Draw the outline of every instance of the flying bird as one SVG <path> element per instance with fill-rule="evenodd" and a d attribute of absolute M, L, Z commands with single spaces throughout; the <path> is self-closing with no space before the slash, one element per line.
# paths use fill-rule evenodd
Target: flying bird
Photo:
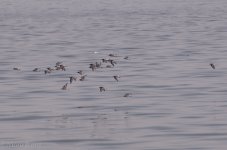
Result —
<path fill-rule="evenodd" d="M 130 58 L 127 56 L 125 56 L 124 59 L 128 60 Z"/>
<path fill-rule="evenodd" d="M 47 74 L 51 73 L 51 71 L 49 70 L 44 70 L 44 73 Z"/>
<path fill-rule="evenodd" d="M 109 59 L 108 62 L 110 62 L 113 67 L 115 64 L 117 64 L 116 61 L 115 61 L 111 59 Z"/>
<path fill-rule="evenodd" d="M 74 81 L 72 80 L 76 81 L 77 78 L 72 76 L 68 77 L 70 78 L 70 84 Z"/>
<path fill-rule="evenodd" d="M 212 63 L 209 65 L 214 69 L 215 69 L 215 65 Z"/>
<path fill-rule="evenodd" d="M 107 63 L 108 61 L 109 60 L 103 59 L 101 59 L 103 63 Z"/>
<path fill-rule="evenodd" d="M 100 68 L 101 66 L 101 62 L 97 63 L 99 62 L 96 62 L 95 65 L 96 68 Z"/>
<path fill-rule="evenodd" d="M 51 72 L 52 71 L 53 71 L 55 70 L 49 67 L 46 69 Z"/>
<path fill-rule="evenodd" d="M 39 68 L 35 68 L 31 71 L 36 72 L 40 71 L 39 70 Z"/>
<path fill-rule="evenodd" d="M 20 69 L 15 67 L 15 68 L 12 69 L 14 70 L 20 71 Z"/>
<path fill-rule="evenodd" d="M 125 93 L 123 97 L 128 97 L 133 94 L 129 93 Z"/>
<path fill-rule="evenodd" d="M 68 89 L 67 88 L 68 83 L 67 83 L 60 89 L 64 90 Z"/>
<path fill-rule="evenodd" d="M 83 74 L 83 71 L 81 70 L 80 69 L 77 73 L 81 75 Z"/>
<path fill-rule="evenodd" d="M 96 65 L 94 64 L 90 64 L 89 68 L 93 69 L 91 70 L 94 71 L 96 67 Z"/>
<path fill-rule="evenodd" d="M 99 87 L 100 92 L 106 91 L 104 87 Z"/>
<path fill-rule="evenodd" d="M 113 77 L 118 83 L 119 80 L 117 79 L 121 77 L 120 76 L 113 76 Z"/>
<path fill-rule="evenodd" d="M 66 71 L 65 67 L 67 67 L 63 65 L 59 65 L 59 66 L 62 71 Z"/>

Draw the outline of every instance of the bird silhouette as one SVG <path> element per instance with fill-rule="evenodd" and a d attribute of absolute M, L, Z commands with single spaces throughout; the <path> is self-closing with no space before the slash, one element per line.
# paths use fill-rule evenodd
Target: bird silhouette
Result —
<path fill-rule="evenodd" d="M 209 65 L 214 69 L 215 69 L 215 65 L 212 63 Z"/>
<path fill-rule="evenodd" d="M 81 70 L 80 69 L 77 73 L 81 75 L 83 74 L 83 71 Z"/>
<path fill-rule="evenodd" d="M 77 77 L 70 76 L 69 79 L 70 77 L 70 84 L 74 81 L 76 81 Z"/>
<path fill-rule="evenodd" d="M 121 77 L 120 76 L 116 76 L 116 75 L 112 77 L 118 82 L 119 80 L 117 79 Z"/>
<path fill-rule="evenodd" d="M 99 87 L 100 92 L 106 91 L 104 87 Z"/>
<path fill-rule="evenodd" d="M 60 89 L 64 90 L 68 89 L 67 88 L 68 83 L 67 83 Z"/>
<path fill-rule="evenodd" d="M 123 97 L 128 97 L 133 94 L 129 93 L 125 93 Z"/>

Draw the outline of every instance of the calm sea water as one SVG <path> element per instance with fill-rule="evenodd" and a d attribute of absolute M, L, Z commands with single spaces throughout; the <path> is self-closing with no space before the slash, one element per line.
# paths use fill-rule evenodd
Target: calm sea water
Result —
<path fill-rule="evenodd" d="M 60 150 L 105 150 L 109 149 L 136 150 L 225 150 L 227 146 L 227 38 L 227 1 L 222 0 L 87 0 L 1 0 L 0 9 L 0 105 L 0 149 L 38 149 L 47 150 L 51 149 Z M 100 62 L 102 58 L 107 59 L 112 58 L 118 63 L 112 68 L 100 68 L 94 71 L 89 68 L 90 63 Z M 68 84 L 67 90 L 61 90 L 62 86 L 69 81 L 69 76 L 79 76 L 78 70 L 83 70 L 86 75 L 85 81 L 78 81 Z M 48 75 L 42 71 L 48 67 L 54 67 L 55 63 L 60 61 L 66 66 L 66 71 L 54 71 Z M 119 82 L 113 80 L 113 75 L 120 75 Z M 106 92 L 99 92 L 100 85 L 105 88 Z M 33 68 L 40 68 L 41 72 L 33 72 Z M 114 54 L 119 57 L 109 57 L 108 54 Z M 123 97 L 125 93 L 130 93 L 130 97 Z M 214 64 L 216 69 L 211 68 L 210 63 Z M 14 66 L 21 70 L 13 70 Z M 129 59 L 124 59 L 127 55 Z"/>

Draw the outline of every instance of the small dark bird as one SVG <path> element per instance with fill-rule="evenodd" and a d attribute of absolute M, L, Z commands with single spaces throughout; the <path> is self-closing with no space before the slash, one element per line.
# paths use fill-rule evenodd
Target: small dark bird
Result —
<path fill-rule="evenodd" d="M 99 62 L 96 62 L 95 65 L 96 68 L 100 68 L 101 66 L 101 62 L 97 63 Z"/>
<path fill-rule="evenodd" d="M 132 94 L 130 93 L 126 93 L 126 95 L 125 93 L 123 97 L 128 97 Z"/>
<path fill-rule="evenodd" d="M 20 71 L 20 69 L 15 67 L 12 69 L 15 70 Z"/>
<path fill-rule="evenodd" d="M 117 79 L 121 77 L 120 76 L 113 76 L 113 77 L 118 83 L 119 80 Z"/>
<path fill-rule="evenodd" d="M 33 72 L 38 72 L 39 70 L 39 68 L 35 68 L 34 67 Z"/>
<path fill-rule="evenodd" d="M 66 71 L 65 66 L 60 64 L 59 66 L 61 70 Z"/>
<path fill-rule="evenodd" d="M 67 88 L 68 83 L 67 83 L 60 89 L 64 90 L 68 89 Z"/>
<path fill-rule="evenodd" d="M 81 81 L 84 81 L 86 76 L 88 75 L 84 75 L 82 76 L 81 77 L 79 80 Z"/>
<path fill-rule="evenodd" d="M 214 69 L 215 69 L 215 65 L 212 63 L 209 65 Z"/>
<path fill-rule="evenodd" d="M 124 59 L 128 60 L 130 58 L 127 56 L 125 56 Z"/>
<path fill-rule="evenodd" d="M 81 75 L 83 74 L 83 71 L 81 70 L 80 69 L 77 73 Z"/>
<path fill-rule="evenodd" d="M 101 59 L 103 63 L 107 63 L 108 61 L 109 60 L 103 59 Z"/>
<path fill-rule="evenodd" d="M 51 71 L 49 70 L 44 70 L 44 73 L 47 74 L 51 73 Z"/>
<path fill-rule="evenodd" d="M 118 63 L 112 59 L 108 59 L 107 62 L 110 62 L 113 67 L 115 63 L 116 64 Z"/>
<path fill-rule="evenodd" d="M 56 71 L 57 70 L 67 71 L 66 70 L 66 68 L 64 67 L 67 67 L 61 64 L 57 66 L 55 66 Z"/>
<path fill-rule="evenodd" d="M 74 81 L 72 80 L 76 81 L 77 78 L 72 76 L 68 77 L 70 78 L 70 84 Z"/>
<path fill-rule="evenodd" d="M 105 88 L 103 87 L 99 87 L 100 92 L 106 91 L 105 90 Z"/>
<path fill-rule="evenodd" d="M 90 64 L 89 68 L 93 69 L 91 70 L 94 71 L 96 67 L 96 65 L 94 64 Z"/>
<path fill-rule="evenodd" d="M 55 70 L 53 69 L 49 67 L 48 66 L 47 70 L 51 71 Z"/>
<path fill-rule="evenodd" d="M 110 58 L 110 62 L 113 67 L 115 63 L 116 64 L 117 64 L 116 61 L 115 61 L 111 59 Z"/>

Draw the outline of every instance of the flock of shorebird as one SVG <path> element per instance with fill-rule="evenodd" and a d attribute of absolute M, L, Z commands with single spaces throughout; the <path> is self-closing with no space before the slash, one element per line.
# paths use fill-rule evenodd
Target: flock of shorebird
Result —
<path fill-rule="evenodd" d="M 113 59 L 101 59 L 101 62 L 97 62 L 89 64 L 89 68 L 93 71 L 94 71 L 99 68 L 112 68 L 118 63 Z M 36 72 L 44 71 L 44 74 L 49 74 L 56 70 L 65 71 L 67 66 L 63 65 L 63 62 L 57 62 L 54 68 L 48 67 L 47 68 L 43 70 L 39 68 L 35 68 L 31 71 Z M 79 81 L 84 81 L 86 76 L 88 76 L 81 70 L 80 69 L 77 73 L 80 75 L 79 77 L 75 76 L 70 76 L 69 78 L 69 82 L 65 83 L 61 88 L 61 90 L 67 90 L 68 88 L 68 84 L 72 84 L 74 82 L 78 80 Z M 115 81 L 118 82 L 120 77 L 119 75 L 116 75 L 112 76 Z M 107 90 L 102 86 L 100 86 L 99 89 L 100 92 L 104 92 Z M 112 58 L 117 57 L 121 57 L 114 54 L 109 54 L 108 56 Z M 122 96 L 124 97 L 128 97 L 133 94 L 131 93 L 126 93 Z M 210 65 L 212 69 L 215 69 L 215 65 L 212 63 L 208 64 Z M 16 67 L 12 69 L 15 70 L 20 71 L 21 69 Z M 127 56 L 123 59 L 127 60 L 130 58 Z M 105 67 L 104 65 L 105 63 Z"/>
<path fill-rule="evenodd" d="M 97 62 L 89 64 L 89 67 L 93 72 L 100 68 L 113 68 L 118 63 L 113 59 L 116 57 L 120 57 L 120 56 L 113 54 L 109 54 L 109 59 L 100 59 L 100 62 Z M 36 68 L 35 68 L 31 71 L 35 72 L 39 72 L 43 71 L 45 75 L 46 74 L 49 74 L 53 72 L 54 71 L 66 71 L 66 67 L 68 66 L 63 65 L 63 62 L 57 62 L 54 67 L 47 67 L 46 69 Z M 69 81 L 62 86 L 61 89 L 62 90 L 66 90 L 68 89 L 68 85 L 74 83 L 72 82 L 80 81 L 84 81 L 87 76 L 84 72 L 83 70 L 79 70 L 75 75 L 76 76 L 69 76 Z M 117 82 L 119 82 L 120 75 L 115 75 L 111 77 Z M 100 86 L 99 89 L 100 92 L 104 92 L 107 90 L 102 86 Z M 124 97 L 128 97 L 132 95 L 132 93 L 126 93 L 122 96 Z M 122 59 L 128 60 L 129 58 L 130 57 L 126 56 Z M 20 71 L 20 68 L 16 68 L 16 67 L 12 69 L 15 70 Z"/>

